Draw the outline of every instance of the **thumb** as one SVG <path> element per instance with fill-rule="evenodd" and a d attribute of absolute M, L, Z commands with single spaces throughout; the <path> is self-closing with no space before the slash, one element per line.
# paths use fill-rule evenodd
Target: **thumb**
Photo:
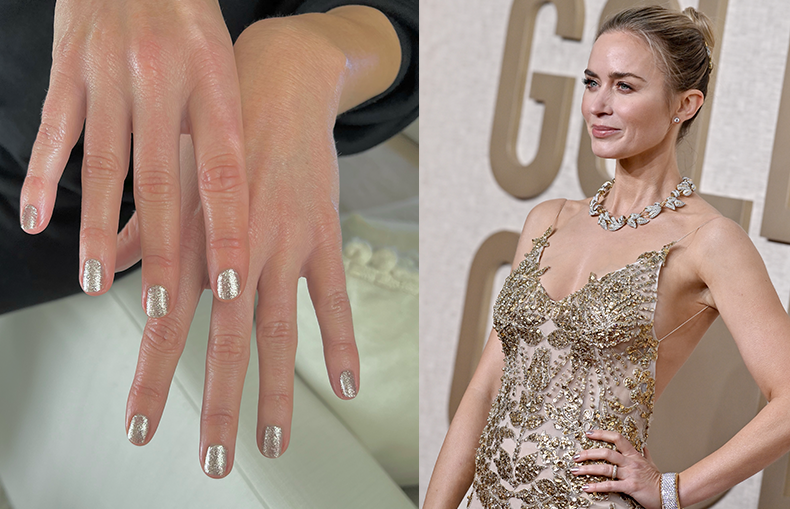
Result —
<path fill-rule="evenodd" d="M 647 447 L 646 445 L 643 450 L 644 450 L 644 457 L 649 461 L 652 463 L 654 463 Z"/>
<path fill-rule="evenodd" d="M 127 269 L 137 263 L 141 258 L 141 248 L 139 230 L 139 226 L 136 211 L 127 223 L 117 237 L 116 258 L 116 273 Z"/>

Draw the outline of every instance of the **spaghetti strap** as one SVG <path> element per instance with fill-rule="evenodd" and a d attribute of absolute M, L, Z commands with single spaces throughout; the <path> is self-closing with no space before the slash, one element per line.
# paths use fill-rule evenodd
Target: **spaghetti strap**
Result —
<path fill-rule="evenodd" d="M 704 226 L 713 221 L 722 217 L 725 217 L 720 215 L 706 221 L 700 225 L 696 228 L 690 231 L 684 235 L 682 237 L 671 243 L 671 245 L 674 245 L 679 243 L 687 237 L 692 234 L 695 233 Z"/>
<path fill-rule="evenodd" d="M 710 307 L 710 306 L 706 305 L 696 313 L 690 317 L 671 331 L 658 340 L 659 343 L 677 331 Z"/>
<path fill-rule="evenodd" d="M 555 231 L 559 217 L 564 207 L 567 203 L 568 199 L 565 199 L 557 214 L 553 223 L 551 226 L 552 231 Z"/>

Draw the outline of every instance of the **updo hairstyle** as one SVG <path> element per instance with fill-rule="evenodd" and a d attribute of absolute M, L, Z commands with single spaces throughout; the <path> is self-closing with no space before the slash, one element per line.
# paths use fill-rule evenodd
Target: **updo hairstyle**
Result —
<path fill-rule="evenodd" d="M 659 6 L 650 6 L 641 8 L 633 8 L 620 12 L 606 21 L 597 34 L 596 39 L 605 33 L 614 31 L 628 32 L 644 40 L 655 56 L 658 64 L 665 76 L 668 92 L 679 93 L 694 89 L 699 90 L 706 98 L 709 79 L 713 67 L 712 56 L 714 40 L 710 18 L 691 7 L 685 9 L 682 13 Z M 696 115 L 682 124 L 678 137 L 678 141 L 686 135 L 699 110 Z"/>

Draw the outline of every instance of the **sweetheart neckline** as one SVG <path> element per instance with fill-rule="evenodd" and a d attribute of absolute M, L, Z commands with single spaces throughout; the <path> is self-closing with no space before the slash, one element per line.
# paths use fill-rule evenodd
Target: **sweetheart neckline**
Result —
<path fill-rule="evenodd" d="M 552 266 L 541 267 L 540 264 L 544 248 L 548 245 L 548 239 L 554 232 L 553 226 L 550 226 L 539 239 L 543 239 L 543 245 L 541 245 L 536 261 L 536 270 L 538 273 L 536 279 L 538 286 L 549 301 L 555 304 L 558 304 L 570 299 L 584 290 L 594 282 L 600 282 L 612 275 L 640 263 L 645 255 L 656 254 L 663 251 L 666 258 L 666 251 L 679 241 L 673 241 L 665 245 L 659 250 L 649 250 L 639 255 L 636 260 L 621 267 L 608 272 L 599 277 L 595 272 L 591 271 L 590 275 L 584 285 L 560 299 L 555 299 L 551 297 L 546 289 L 543 285 L 541 279 L 542 274 Z M 529 254 L 532 254 L 540 245 L 535 244 Z"/>

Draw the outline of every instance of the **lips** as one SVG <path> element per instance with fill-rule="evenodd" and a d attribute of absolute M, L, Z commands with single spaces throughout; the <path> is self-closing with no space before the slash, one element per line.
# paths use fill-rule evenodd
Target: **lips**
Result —
<path fill-rule="evenodd" d="M 608 137 L 613 135 L 619 132 L 620 130 L 615 128 L 603 125 L 592 125 L 591 132 L 592 136 L 599 139 Z"/>

